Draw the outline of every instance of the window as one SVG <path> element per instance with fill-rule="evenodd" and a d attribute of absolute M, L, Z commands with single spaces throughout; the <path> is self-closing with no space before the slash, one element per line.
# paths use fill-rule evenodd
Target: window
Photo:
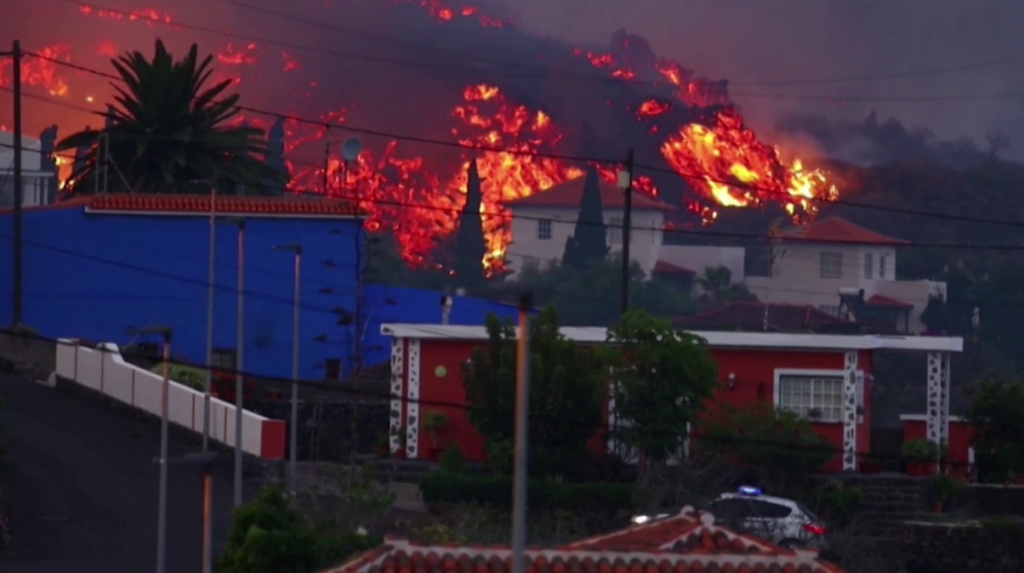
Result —
<path fill-rule="evenodd" d="M 537 240 L 552 240 L 552 221 L 543 219 L 537 221 Z"/>
<path fill-rule="evenodd" d="M 842 278 L 842 253 L 832 253 L 824 252 L 820 254 L 820 278 Z"/>
<path fill-rule="evenodd" d="M 778 396 L 780 408 L 808 417 L 811 410 L 818 410 L 820 414 L 819 421 L 832 422 L 841 420 L 842 406 L 843 377 L 839 375 L 834 376 L 820 375 L 784 375 L 779 378 Z"/>
<path fill-rule="evenodd" d="M 325 380 L 332 380 L 336 381 L 341 379 L 341 360 L 336 358 L 326 359 L 324 364 L 325 372 Z"/>
<path fill-rule="evenodd" d="M 752 502 L 754 516 L 764 518 L 775 518 L 780 519 L 789 517 L 792 513 L 792 509 L 786 506 L 780 504 L 758 500 L 751 500 Z"/>
<path fill-rule="evenodd" d="M 704 507 L 703 510 L 708 512 L 715 516 L 716 520 L 722 522 L 729 523 L 739 519 L 750 518 L 753 514 L 753 507 L 748 500 L 740 498 L 728 498 L 716 500 Z"/>
<path fill-rule="evenodd" d="M 873 279 L 873 272 L 874 268 L 873 263 L 873 257 L 872 253 L 864 253 L 863 257 L 864 261 L 864 279 Z"/>
<path fill-rule="evenodd" d="M 609 219 L 608 230 L 608 238 L 609 244 L 622 244 L 622 231 L 623 219 L 620 217 L 612 217 Z"/>
<path fill-rule="evenodd" d="M 237 353 L 234 349 L 228 348 L 219 348 L 213 350 L 212 354 L 210 367 L 213 369 L 221 369 L 231 371 L 236 370 L 237 358 Z"/>
<path fill-rule="evenodd" d="M 883 279 L 886 278 L 886 274 L 887 256 L 885 255 L 880 256 L 879 277 Z"/>

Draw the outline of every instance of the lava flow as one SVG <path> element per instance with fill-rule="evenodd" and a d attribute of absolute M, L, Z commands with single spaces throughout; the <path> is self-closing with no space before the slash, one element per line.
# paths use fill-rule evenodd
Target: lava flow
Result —
<path fill-rule="evenodd" d="M 450 240 L 465 202 L 468 166 L 474 160 L 481 177 L 482 215 L 488 248 L 483 265 L 498 270 L 510 240 L 510 215 L 502 204 L 582 175 L 589 162 L 603 179 L 613 183 L 620 166 L 559 158 L 568 155 L 622 156 L 632 146 L 640 164 L 633 184 L 640 193 L 673 197 L 704 223 L 714 222 L 721 209 L 781 204 L 795 218 L 815 215 L 818 200 L 835 200 L 837 191 L 823 172 L 804 169 L 800 160 L 783 161 L 780 150 L 760 141 L 728 98 L 727 82 L 706 79 L 674 61 L 656 56 L 643 38 L 620 30 L 605 50 L 539 42 L 506 20 L 456 0 L 387 0 L 363 5 L 362 10 L 375 11 L 366 22 L 388 22 L 399 10 L 416 32 L 439 43 L 464 41 L 467 48 L 493 48 L 495 60 L 500 54 L 521 54 L 516 70 L 501 70 L 499 66 L 469 65 L 454 81 L 451 66 L 465 62 L 440 62 L 449 68 L 433 76 L 429 66 L 367 67 L 362 75 L 351 71 L 349 60 L 328 56 L 337 37 L 299 41 L 284 52 L 272 41 L 245 41 L 227 31 L 215 49 L 213 81 L 230 79 L 247 106 L 290 112 L 283 124 L 285 161 L 291 173 L 290 191 L 322 193 L 358 201 L 369 214 L 366 228 L 375 231 L 389 229 L 397 239 L 402 257 L 413 265 L 436 265 L 433 255 L 438 245 Z M 59 103 L 111 101 L 108 78 L 71 69 L 52 62 L 71 62 L 110 74 L 109 59 L 127 48 L 149 53 L 154 31 L 209 45 L 209 33 L 193 40 L 187 25 L 237 26 L 230 14 L 219 25 L 154 7 L 124 12 L 83 7 L 61 13 L 78 20 L 91 19 L 85 42 L 68 41 L 65 37 L 34 38 L 22 68 L 24 83 Z M 409 142 L 370 136 L 360 156 L 347 166 L 334 143 L 348 124 L 415 136 Z M 40 130 L 58 121 L 63 136 L 86 126 L 80 111 L 47 107 L 46 113 L 29 114 L 26 129 Z M 272 119 L 250 113 L 239 120 L 264 129 L 272 128 Z M 0 59 L 0 87 L 10 84 L 10 59 Z M 325 11 L 324 18 L 339 18 L 330 2 L 309 7 Z M 261 37 L 289 37 L 282 22 Z M 531 76 L 531 65 L 543 79 L 518 82 L 506 76 Z M 490 31 L 494 46 L 484 46 L 476 26 Z M 537 69 L 537 62 L 561 62 L 558 70 Z M 572 81 L 560 82 L 559 76 L 576 75 Z M 131 34 L 118 32 L 135 23 Z M 294 28 L 296 37 L 311 30 Z"/>

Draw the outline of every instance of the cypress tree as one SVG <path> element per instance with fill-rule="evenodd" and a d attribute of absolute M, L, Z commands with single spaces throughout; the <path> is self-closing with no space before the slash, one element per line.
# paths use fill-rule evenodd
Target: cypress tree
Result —
<path fill-rule="evenodd" d="M 481 281 L 485 278 L 482 262 L 486 251 L 486 245 L 480 210 L 482 199 L 481 182 L 475 160 L 469 164 L 465 206 L 460 215 L 454 248 L 456 280 L 463 286 L 470 286 Z"/>
<path fill-rule="evenodd" d="M 592 167 L 587 172 L 582 195 L 579 214 L 573 235 L 568 238 L 562 260 L 562 265 L 581 269 L 586 268 L 607 258 L 609 250 L 607 240 L 606 229 L 603 219 L 603 211 L 599 186 L 599 179 L 596 169 Z"/>

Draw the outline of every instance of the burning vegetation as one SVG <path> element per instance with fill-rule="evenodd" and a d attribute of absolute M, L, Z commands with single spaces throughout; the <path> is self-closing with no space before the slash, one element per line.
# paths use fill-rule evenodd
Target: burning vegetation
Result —
<path fill-rule="evenodd" d="M 532 74 L 573 74 L 586 91 L 556 90 L 536 79 L 508 79 L 509 71 L 486 65 L 455 74 L 459 79 L 438 90 L 436 80 L 408 86 L 409 106 L 440 102 L 441 108 L 423 111 L 424 124 L 444 129 L 432 137 L 435 147 L 427 151 L 419 125 L 395 132 L 415 136 L 411 141 L 373 136 L 354 164 L 346 165 L 334 140 L 345 136 L 333 127 L 390 125 L 368 93 L 361 100 L 323 85 L 318 77 L 303 76 L 320 59 L 264 42 L 225 37 L 215 53 L 218 69 L 212 80 L 230 79 L 249 105 L 263 105 L 268 99 L 259 97 L 275 81 L 289 86 L 287 106 L 266 104 L 267 109 L 295 113 L 283 122 L 285 158 L 291 174 L 289 189 L 355 199 L 371 214 L 366 226 L 371 230 L 390 229 L 397 238 L 403 258 L 413 264 L 426 264 L 440 237 L 452 234 L 464 203 L 468 164 L 475 159 L 482 182 L 482 215 L 487 244 L 484 266 L 499 266 L 509 237 L 509 215 L 501 208 L 504 201 L 530 195 L 583 174 L 588 163 L 559 158 L 566 155 L 624 156 L 626 147 L 634 146 L 640 163 L 658 166 L 661 170 L 636 174 L 635 189 L 680 204 L 706 224 L 714 222 L 721 207 L 761 207 L 773 202 L 782 205 L 795 219 L 815 214 L 815 200 L 837 198 L 837 191 L 822 171 L 805 169 L 800 160 L 783 161 L 779 150 L 759 140 L 729 99 L 726 82 L 704 79 L 678 63 L 657 57 L 643 38 L 619 30 L 606 51 L 533 43 Z M 53 63 L 52 59 L 108 71 L 103 60 L 125 51 L 117 30 L 132 24 L 161 29 L 164 35 L 186 34 L 196 21 L 178 24 L 174 13 L 153 8 L 122 12 L 79 6 L 74 17 L 109 22 L 90 46 L 60 40 L 27 44 L 26 49 L 45 58 L 26 57 L 22 72 L 25 84 L 73 105 L 108 101 L 98 77 Z M 519 33 L 512 22 L 448 0 L 380 0 L 382 9 L 415 9 L 430 18 L 429 26 L 476 27 L 476 34 L 491 32 L 497 38 Z M 276 118 L 247 112 L 241 121 L 269 130 Z M 615 181 L 618 165 L 591 161 L 603 179 Z M 84 117 L 79 111 L 60 125 L 69 132 L 81 127 Z M 0 87 L 10 83 L 9 60 L 0 60 Z M 420 79 L 429 71 L 409 69 L 404 74 Z M 616 126 L 611 131 L 591 129 L 590 123 Z"/>

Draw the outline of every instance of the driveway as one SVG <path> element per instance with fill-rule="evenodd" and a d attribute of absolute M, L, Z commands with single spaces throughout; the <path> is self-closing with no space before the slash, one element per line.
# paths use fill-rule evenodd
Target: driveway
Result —
<path fill-rule="evenodd" d="M 0 396 L 8 403 L 3 417 L 7 434 L 15 440 L 9 455 L 9 469 L 3 485 L 4 505 L 14 540 L 12 549 L 0 558 L 0 571 L 7 573 L 66 573 L 70 572 L 137 573 L 155 570 L 158 490 L 158 468 L 152 461 L 159 453 L 159 428 L 109 410 L 106 406 L 20 378 L 0 375 Z M 167 573 L 195 573 L 201 571 L 202 478 L 198 467 L 171 466 L 169 474 Z M 232 458 L 219 460 L 214 483 L 214 551 L 220 552 L 231 520 L 233 479 Z M 198 449 L 196 442 L 171 436 L 170 450 L 172 457 Z M 255 493 L 257 486 L 249 484 L 246 499 Z"/>

